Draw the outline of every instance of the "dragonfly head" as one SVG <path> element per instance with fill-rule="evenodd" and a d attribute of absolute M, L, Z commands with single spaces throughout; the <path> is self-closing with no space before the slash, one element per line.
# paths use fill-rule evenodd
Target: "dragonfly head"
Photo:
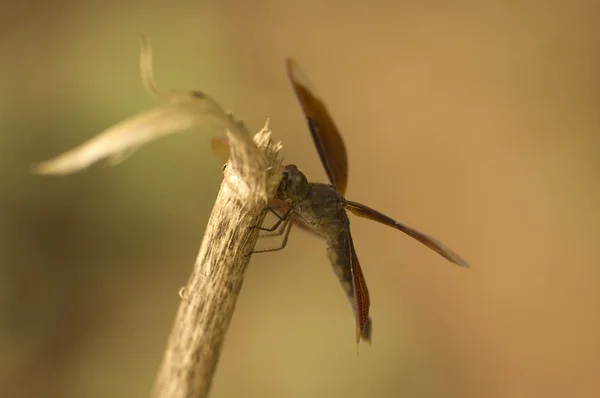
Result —
<path fill-rule="evenodd" d="M 308 181 L 305 175 L 294 165 L 288 165 L 284 167 L 283 177 L 276 193 L 277 198 L 283 200 L 297 201 L 305 198 L 308 192 Z"/>

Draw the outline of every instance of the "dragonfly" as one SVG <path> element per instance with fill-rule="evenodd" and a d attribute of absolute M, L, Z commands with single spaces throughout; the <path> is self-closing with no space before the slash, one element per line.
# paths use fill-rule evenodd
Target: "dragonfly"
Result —
<path fill-rule="evenodd" d="M 346 148 L 339 131 L 326 106 L 313 88 L 311 83 L 294 59 L 288 58 L 286 62 L 287 74 L 307 121 L 308 127 L 322 164 L 328 177 L 329 183 L 309 182 L 304 173 L 295 164 L 285 165 L 283 172 L 282 179 L 274 197 L 265 210 L 276 216 L 276 222 L 270 227 L 258 225 L 254 227 L 262 231 L 262 237 L 284 235 L 280 247 L 256 250 L 252 253 L 270 252 L 285 249 L 293 224 L 312 233 L 325 240 L 328 258 L 339 281 L 352 307 L 355 319 L 357 344 L 362 340 L 370 343 L 372 335 L 372 321 L 369 315 L 370 301 L 367 285 L 354 245 L 350 228 L 349 212 L 359 217 L 370 219 L 399 230 L 433 250 L 450 262 L 462 267 L 469 267 L 468 263 L 457 254 L 438 240 L 397 221 L 382 213 L 365 205 L 345 199 L 348 177 L 348 162 Z M 212 149 L 215 153 L 226 146 L 226 142 L 221 138 L 216 138 L 211 142 Z"/>

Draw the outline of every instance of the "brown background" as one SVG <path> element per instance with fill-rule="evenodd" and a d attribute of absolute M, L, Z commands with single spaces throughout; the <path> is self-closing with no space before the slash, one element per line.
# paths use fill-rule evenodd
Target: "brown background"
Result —
<path fill-rule="evenodd" d="M 177 294 L 190 272 L 222 175 L 210 153 L 206 131 L 177 135 L 151 144 L 117 167 L 98 165 L 84 173 L 60 179 L 30 176 L 30 165 L 64 151 L 114 123 L 158 103 L 143 90 L 138 72 L 139 34 L 148 34 L 154 43 L 156 80 L 160 88 L 204 89 L 256 131 L 269 116 L 277 139 L 284 141 L 288 162 L 298 163 L 312 180 L 325 181 L 325 176 L 284 72 L 284 56 L 295 55 L 327 103 L 347 143 L 350 161 L 349 198 L 369 205 L 444 241 L 472 262 L 472 270 L 460 270 L 397 231 L 353 217 L 354 239 L 371 292 L 374 340 L 356 355 L 352 314 L 327 261 L 323 243 L 298 230 L 285 251 L 253 257 L 214 382 L 213 397 L 599 397 L 599 201 L 600 52 L 598 44 L 599 5 L 593 1 L 296 1 L 219 1 L 99 3 L 25 1 L 1 4 L 0 31 L 0 397 L 144 397 L 150 389 L 179 299 Z"/>

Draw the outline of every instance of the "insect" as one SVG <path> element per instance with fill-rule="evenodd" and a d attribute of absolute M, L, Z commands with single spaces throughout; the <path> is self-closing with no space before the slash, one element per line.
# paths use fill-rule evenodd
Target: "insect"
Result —
<path fill-rule="evenodd" d="M 293 163 L 284 167 L 283 176 L 274 199 L 265 210 L 272 213 L 277 219 L 272 227 L 255 226 L 263 232 L 263 236 L 284 235 L 280 247 L 253 251 L 257 253 L 276 251 L 285 248 L 292 225 L 296 225 L 317 235 L 326 241 L 328 258 L 352 306 L 355 317 L 357 344 L 361 339 L 371 343 L 372 323 L 369 313 L 370 302 L 368 288 L 355 250 L 350 228 L 350 223 L 346 210 L 358 216 L 376 221 L 401 231 L 430 248 L 451 262 L 463 267 L 468 267 L 467 262 L 439 241 L 399 222 L 365 205 L 345 199 L 348 176 L 348 164 L 345 146 L 340 134 L 323 101 L 317 96 L 308 79 L 294 59 L 287 59 L 287 72 L 293 88 L 308 122 L 308 126 L 318 153 L 329 180 L 329 184 L 308 182 L 306 177 Z M 220 145 L 219 141 L 213 140 L 213 152 Z"/>

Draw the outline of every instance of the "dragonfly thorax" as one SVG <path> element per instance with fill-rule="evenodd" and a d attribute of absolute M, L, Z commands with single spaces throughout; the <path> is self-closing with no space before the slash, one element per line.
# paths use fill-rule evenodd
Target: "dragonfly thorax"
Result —
<path fill-rule="evenodd" d="M 285 165 L 282 179 L 276 194 L 277 198 L 283 200 L 290 200 L 293 202 L 301 200 L 307 196 L 308 190 L 308 181 L 305 175 L 298 169 L 296 165 Z"/>

